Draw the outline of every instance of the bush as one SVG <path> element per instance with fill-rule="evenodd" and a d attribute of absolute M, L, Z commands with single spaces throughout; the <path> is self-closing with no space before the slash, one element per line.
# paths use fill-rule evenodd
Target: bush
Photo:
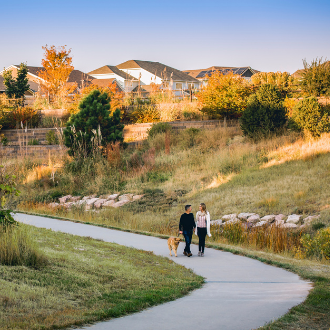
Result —
<path fill-rule="evenodd" d="M 32 139 L 28 141 L 28 145 L 39 145 L 40 144 L 38 139 L 34 139 L 36 138 Z"/>
<path fill-rule="evenodd" d="M 327 109 L 321 105 L 315 97 L 310 97 L 302 100 L 298 102 L 295 106 L 293 110 L 292 119 L 296 126 L 300 130 L 304 130 L 305 134 L 310 135 L 314 137 L 318 137 L 324 132 L 328 132 L 330 128 L 329 114 Z"/>
<path fill-rule="evenodd" d="M 267 136 L 280 130 L 286 124 L 286 111 L 283 103 L 283 99 L 279 90 L 276 86 L 269 84 L 263 84 L 255 94 L 251 95 L 248 101 L 247 107 L 241 118 L 241 128 L 244 134 L 245 135 L 251 138 L 256 139 Z"/>
<path fill-rule="evenodd" d="M 21 266 L 23 265 L 28 267 L 39 268 L 47 264 L 47 259 L 37 248 L 35 243 L 32 239 L 27 227 L 23 226 L 7 228 L 7 230 L 0 229 L 0 264 L 4 265 L 13 266 Z"/>
<path fill-rule="evenodd" d="M 172 131 L 172 126 L 168 123 L 164 123 L 160 122 L 162 123 L 153 124 L 149 131 L 148 132 L 148 137 L 153 137 L 159 134 L 164 133 L 168 131 Z"/>
<path fill-rule="evenodd" d="M 313 257 L 313 256 L 319 259 L 325 258 L 325 259 L 329 260 L 330 258 L 330 228 L 326 228 L 318 231 L 316 235 L 312 238 L 309 234 L 304 235 L 301 239 L 301 242 L 303 247 L 304 253 L 305 253 L 307 257 Z"/>
<path fill-rule="evenodd" d="M 19 107 L 10 111 L 2 111 L 0 114 L 0 123 L 3 129 L 14 129 L 23 127 L 27 126 L 31 128 L 38 127 L 41 118 L 40 114 L 37 110 L 27 107 Z"/>
<path fill-rule="evenodd" d="M 69 155 L 73 156 L 82 155 L 87 156 L 100 147 L 104 147 L 109 143 L 117 141 L 123 142 L 123 130 L 124 126 L 121 122 L 120 114 L 120 110 L 118 109 L 114 111 L 112 116 L 110 116 L 110 99 L 108 95 L 97 90 L 94 90 L 83 99 L 79 105 L 80 110 L 77 114 L 73 114 L 70 118 L 64 130 L 64 143 L 69 149 Z"/>
<path fill-rule="evenodd" d="M 48 131 L 46 135 L 46 140 L 48 145 L 55 145 L 59 144 L 59 140 L 54 131 L 52 130 L 50 131 Z"/>

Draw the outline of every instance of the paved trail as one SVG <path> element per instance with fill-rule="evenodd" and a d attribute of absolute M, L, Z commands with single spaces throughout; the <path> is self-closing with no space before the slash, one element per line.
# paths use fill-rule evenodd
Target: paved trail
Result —
<path fill-rule="evenodd" d="M 182 256 L 184 243 L 181 243 L 178 250 L 178 258 L 173 257 L 174 261 L 192 270 L 206 279 L 206 284 L 201 288 L 178 300 L 154 307 L 138 313 L 84 327 L 80 329 L 97 330 L 123 330 L 127 329 L 138 330 L 164 330 L 180 328 L 195 330 L 205 329 L 212 330 L 246 330 L 255 329 L 264 324 L 281 316 L 294 306 L 304 301 L 312 285 L 300 279 L 298 275 L 275 267 L 264 264 L 258 261 L 226 252 L 206 248 L 204 258 L 197 257 L 198 247 L 192 244 L 193 257 L 189 258 Z M 21 214 L 16 214 L 15 218 L 19 221 L 38 227 L 47 228 L 71 234 L 90 237 L 153 252 L 158 255 L 169 257 L 166 240 L 147 236 L 113 230 L 95 226 Z"/>

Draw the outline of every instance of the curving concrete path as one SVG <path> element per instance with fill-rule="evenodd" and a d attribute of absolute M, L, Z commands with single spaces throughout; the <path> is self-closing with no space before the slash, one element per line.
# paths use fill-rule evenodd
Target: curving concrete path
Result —
<path fill-rule="evenodd" d="M 157 306 L 132 315 L 97 323 L 80 329 L 97 330 L 121 330 L 125 329 L 144 330 L 165 330 L 181 327 L 192 330 L 199 330 L 205 328 L 209 330 L 245 330 L 255 329 L 283 315 L 292 307 L 304 301 L 312 287 L 310 283 L 302 280 L 295 274 L 276 267 L 264 264 L 258 261 L 226 252 L 206 248 L 204 258 L 197 257 L 198 247 L 192 244 L 193 257 L 189 258 L 182 255 L 184 243 L 181 243 L 178 250 L 178 258 L 172 257 L 174 261 L 192 270 L 205 278 L 206 284 L 201 288 L 180 299 Z M 167 240 L 72 222 L 22 214 L 16 214 L 14 219 L 38 227 L 46 228 L 71 234 L 90 237 L 153 252 L 158 255 L 169 257 L 167 244 Z"/>

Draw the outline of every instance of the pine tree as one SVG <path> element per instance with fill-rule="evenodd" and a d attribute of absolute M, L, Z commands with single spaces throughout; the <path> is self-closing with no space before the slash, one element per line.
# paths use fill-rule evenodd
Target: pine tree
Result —
<path fill-rule="evenodd" d="M 29 87 L 27 76 L 28 70 L 26 64 L 22 63 L 21 63 L 19 68 L 17 72 L 17 77 L 16 79 L 12 77 L 12 72 L 11 70 L 5 71 L 3 75 L 4 81 L 4 83 L 6 87 L 6 94 L 8 98 L 11 98 L 20 99 L 20 105 L 23 106 L 24 102 L 25 92 L 29 90 L 30 85 Z"/>
<path fill-rule="evenodd" d="M 109 143 L 117 141 L 123 142 L 123 130 L 124 126 L 121 122 L 120 110 L 116 109 L 111 117 L 110 106 L 110 99 L 107 93 L 102 93 L 98 90 L 94 90 L 82 100 L 79 106 L 79 112 L 71 116 L 64 131 L 64 143 L 69 149 L 69 155 L 74 156 L 88 156 L 98 147 L 105 146 Z"/>

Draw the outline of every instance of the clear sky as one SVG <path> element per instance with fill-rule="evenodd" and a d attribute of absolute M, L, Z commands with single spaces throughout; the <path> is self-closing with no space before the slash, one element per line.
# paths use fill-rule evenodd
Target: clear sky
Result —
<path fill-rule="evenodd" d="M 130 59 L 157 61 L 181 70 L 188 69 L 200 69 L 212 66 L 248 66 L 263 71 L 287 71 L 291 73 L 302 67 L 302 59 L 309 61 L 317 57 L 330 58 L 330 0 L 215 0 L 167 0 L 163 1 L 135 0 L 54 0 L 0 0 L 1 26 L 0 47 L 0 68 L 23 62 L 33 66 L 40 66 L 43 54 L 42 45 L 65 45 L 72 50 L 74 68 L 87 72 L 107 64 L 116 65 Z"/>

